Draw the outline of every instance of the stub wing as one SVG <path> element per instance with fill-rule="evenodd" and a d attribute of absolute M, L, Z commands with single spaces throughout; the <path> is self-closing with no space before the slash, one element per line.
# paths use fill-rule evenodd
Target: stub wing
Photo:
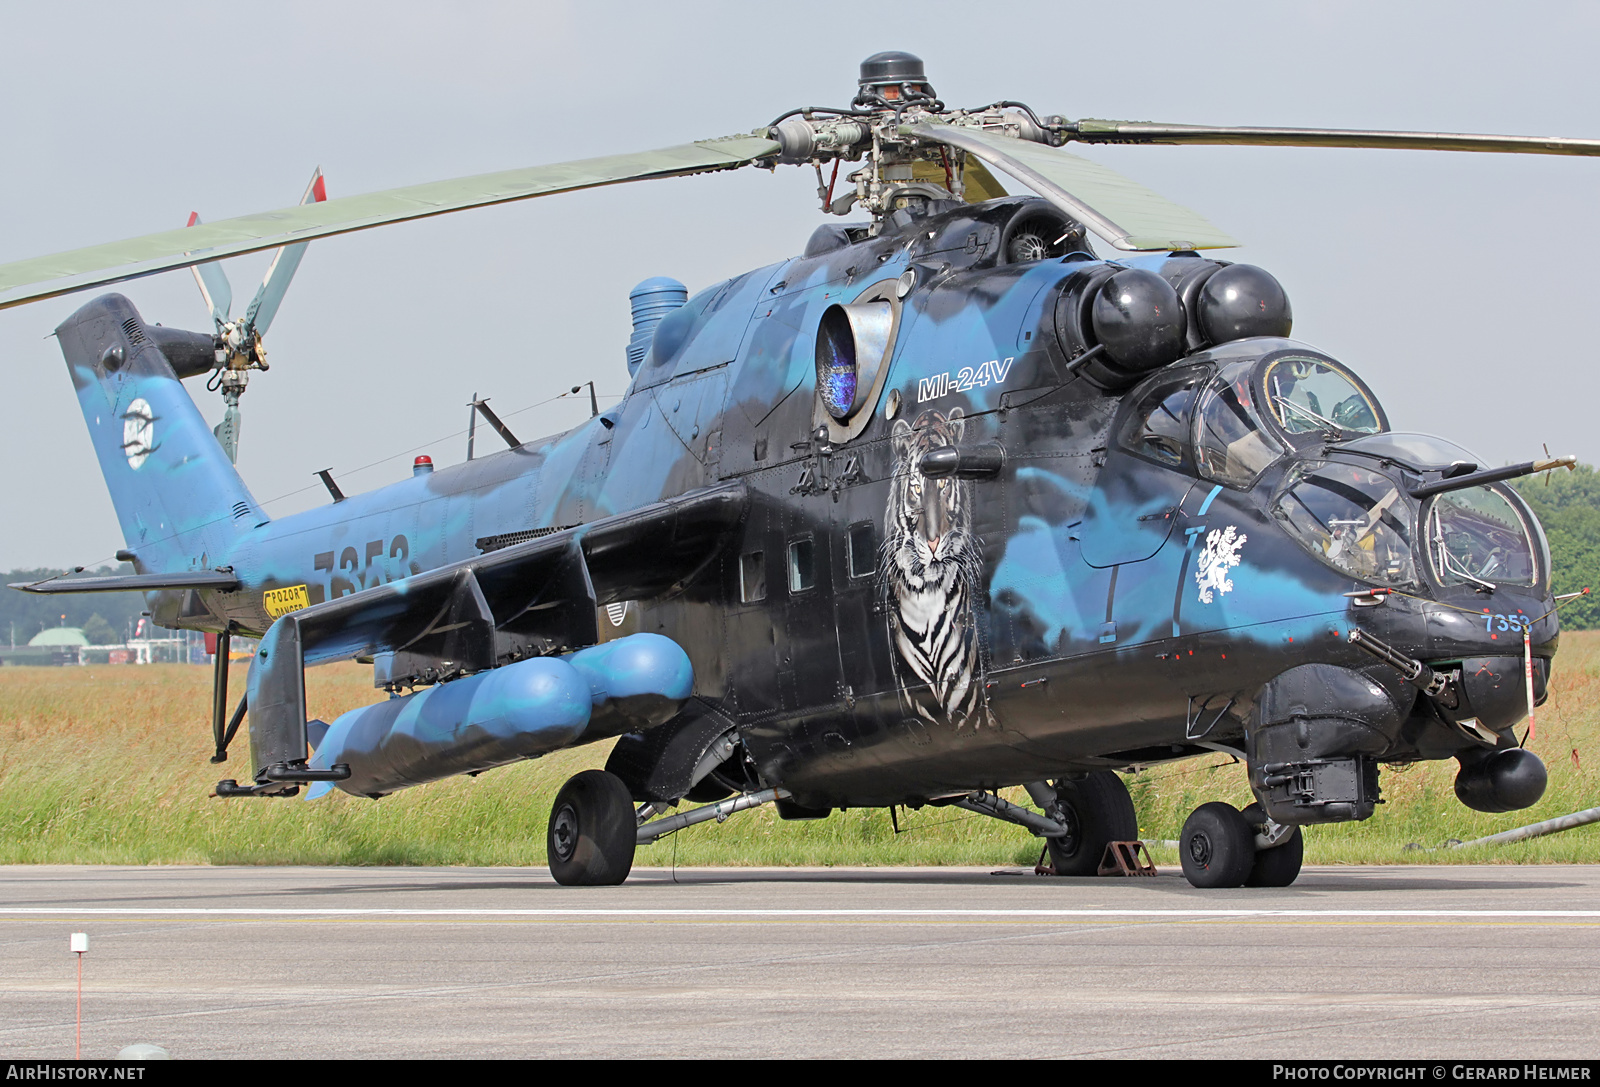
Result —
<path fill-rule="evenodd" d="M 743 484 L 712 488 L 545 536 L 481 556 L 290 613 L 269 628 L 252 663 L 248 689 L 252 758 L 258 782 L 275 767 L 305 762 L 307 742 L 304 665 L 358 656 L 379 657 L 379 681 L 425 683 L 491 670 L 514 661 L 595 645 L 599 640 L 598 607 L 611 602 L 651 599 L 690 581 L 715 558 L 746 511 L 747 497 Z"/>
<path fill-rule="evenodd" d="M 274 630 L 293 618 L 306 664 L 391 652 L 425 654 L 475 671 L 494 666 L 492 637 L 542 639 L 532 653 L 593 644 L 598 640 L 596 609 L 608 603 L 656 596 L 689 579 L 713 559 L 744 511 L 747 497 L 742 485 L 711 488 L 551 534 L 306 608 L 280 619 Z"/>

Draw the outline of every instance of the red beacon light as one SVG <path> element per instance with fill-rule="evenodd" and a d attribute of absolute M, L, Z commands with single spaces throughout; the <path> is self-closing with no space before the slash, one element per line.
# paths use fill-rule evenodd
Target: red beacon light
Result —
<path fill-rule="evenodd" d="M 431 457 L 427 455 L 421 455 L 414 458 L 413 469 L 414 476 L 419 476 L 432 473 L 434 468 Z"/>

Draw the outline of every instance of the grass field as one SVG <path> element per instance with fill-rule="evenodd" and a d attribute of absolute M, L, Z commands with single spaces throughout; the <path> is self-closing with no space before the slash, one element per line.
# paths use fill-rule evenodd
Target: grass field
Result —
<path fill-rule="evenodd" d="M 0 669 L 0 863 L 543 865 L 548 804 L 567 775 L 604 764 L 610 744 L 597 744 L 484 774 L 414 788 L 373 803 L 335 792 L 322 800 L 220 800 L 207 796 L 218 777 L 248 777 L 248 744 L 241 735 L 233 758 L 223 766 L 209 765 L 209 669 L 177 666 Z M 1366 822 L 1308 829 L 1306 863 L 1567 863 L 1600 861 L 1600 824 L 1516 845 L 1457 850 L 1433 849 L 1451 838 L 1465 840 L 1600 804 L 1600 632 L 1567 633 L 1532 746 L 1550 765 L 1551 787 L 1533 810 L 1490 816 L 1463 808 L 1452 795 L 1454 761 L 1383 772 L 1384 805 Z M 768 808 L 695 827 L 641 850 L 635 863 L 753 865 L 1033 864 L 1040 842 L 1014 827 L 945 807 L 901 813 L 899 836 L 883 810 L 849 811 L 818 822 L 783 822 Z M 1242 766 L 1220 756 L 1150 769 L 1128 779 L 1145 839 L 1174 839 L 1189 811 L 1206 800 L 1248 801 Z M 344 664 L 308 672 L 310 713 L 328 720 L 347 709 L 377 700 L 368 668 Z M 1175 852 L 1157 847 L 1156 863 L 1176 864 Z M 233 676 L 233 690 L 243 690 L 243 668 Z"/>

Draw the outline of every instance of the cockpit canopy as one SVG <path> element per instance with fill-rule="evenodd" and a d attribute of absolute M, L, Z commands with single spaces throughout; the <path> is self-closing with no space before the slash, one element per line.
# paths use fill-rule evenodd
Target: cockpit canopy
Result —
<path fill-rule="evenodd" d="M 1265 469 L 1294 449 L 1317 443 L 1346 440 L 1387 430 L 1387 421 L 1374 396 L 1345 368 L 1325 357 L 1299 347 L 1269 351 L 1263 356 L 1215 364 L 1201 363 L 1167 370 L 1140 390 L 1117 438 L 1124 448 L 1172 468 L 1191 468 L 1205 477 L 1239 489 L 1251 487 Z"/>
<path fill-rule="evenodd" d="M 1450 475 L 1477 470 L 1478 460 L 1462 448 L 1426 435 L 1392 434 L 1380 404 L 1360 380 L 1337 362 L 1287 340 L 1261 340 L 1225 345 L 1226 358 L 1211 351 L 1151 378 L 1132 394 L 1116 438 L 1118 445 L 1144 459 L 1239 489 L 1253 488 L 1270 467 L 1298 453 L 1274 488 L 1271 513 L 1303 547 L 1341 572 L 1367 583 L 1395 587 L 1421 585 L 1425 572 L 1437 585 L 1491 590 L 1503 586 L 1536 587 L 1548 574 L 1548 549 L 1536 520 L 1510 489 L 1498 484 L 1447 491 L 1418 502 L 1409 490 L 1436 473 Z"/>
<path fill-rule="evenodd" d="M 1308 460 L 1294 465 L 1285 487 L 1273 507 L 1273 513 L 1302 545 L 1331 565 L 1363 581 L 1388 586 L 1409 586 L 1417 583 L 1413 545 L 1416 501 L 1401 492 L 1397 481 L 1371 466 L 1324 460 Z"/>
<path fill-rule="evenodd" d="M 1504 586 L 1535 586 L 1540 582 L 1540 558 L 1548 552 L 1531 516 L 1525 515 L 1500 488 L 1492 486 L 1480 486 L 1439 494 L 1430 500 L 1426 519 L 1427 551 L 1435 578 L 1443 585 L 1466 584 L 1479 588 Z"/>
<path fill-rule="evenodd" d="M 1385 429 L 1374 401 L 1342 368 L 1324 359 L 1288 354 L 1276 358 L 1267 363 L 1261 374 L 1261 385 L 1275 421 L 1290 435 L 1314 434 L 1324 437 L 1351 434 L 1375 434 Z"/>
<path fill-rule="evenodd" d="M 1403 489 L 1401 481 L 1373 464 L 1336 460 L 1311 459 L 1294 464 L 1272 509 L 1275 516 L 1304 547 L 1342 572 L 1372 584 L 1399 588 L 1420 584 L 1416 562 L 1425 553 L 1431 578 L 1442 587 L 1460 585 L 1491 591 L 1502 586 L 1535 587 L 1548 567 L 1548 550 L 1536 521 L 1510 492 L 1495 484 L 1440 493 L 1419 503 Z"/>

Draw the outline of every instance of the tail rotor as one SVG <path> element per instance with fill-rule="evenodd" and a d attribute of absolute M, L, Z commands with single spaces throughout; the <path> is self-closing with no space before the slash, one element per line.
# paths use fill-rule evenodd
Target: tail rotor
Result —
<path fill-rule="evenodd" d="M 299 243 L 278 248 L 263 280 L 240 319 L 231 318 L 232 289 L 220 265 L 214 262 L 192 266 L 196 281 L 215 324 L 216 366 L 207 384 L 208 391 L 220 391 L 227 406 L 223 420 L 213 431 L 230 461 L 236 461 L 241 418 L 239 402 L 248 385 L 250 370 L 269 370 L 263 338 L 275 317 L 285 293 L 298 268 L 308 243 Z M 300 203 L 304 205 L 327 200 L 324 179 L 319 167 L 313 174 Z M 192 227 L 202 222 L 198 214 L 192 212 L 186 225 Z"/>

